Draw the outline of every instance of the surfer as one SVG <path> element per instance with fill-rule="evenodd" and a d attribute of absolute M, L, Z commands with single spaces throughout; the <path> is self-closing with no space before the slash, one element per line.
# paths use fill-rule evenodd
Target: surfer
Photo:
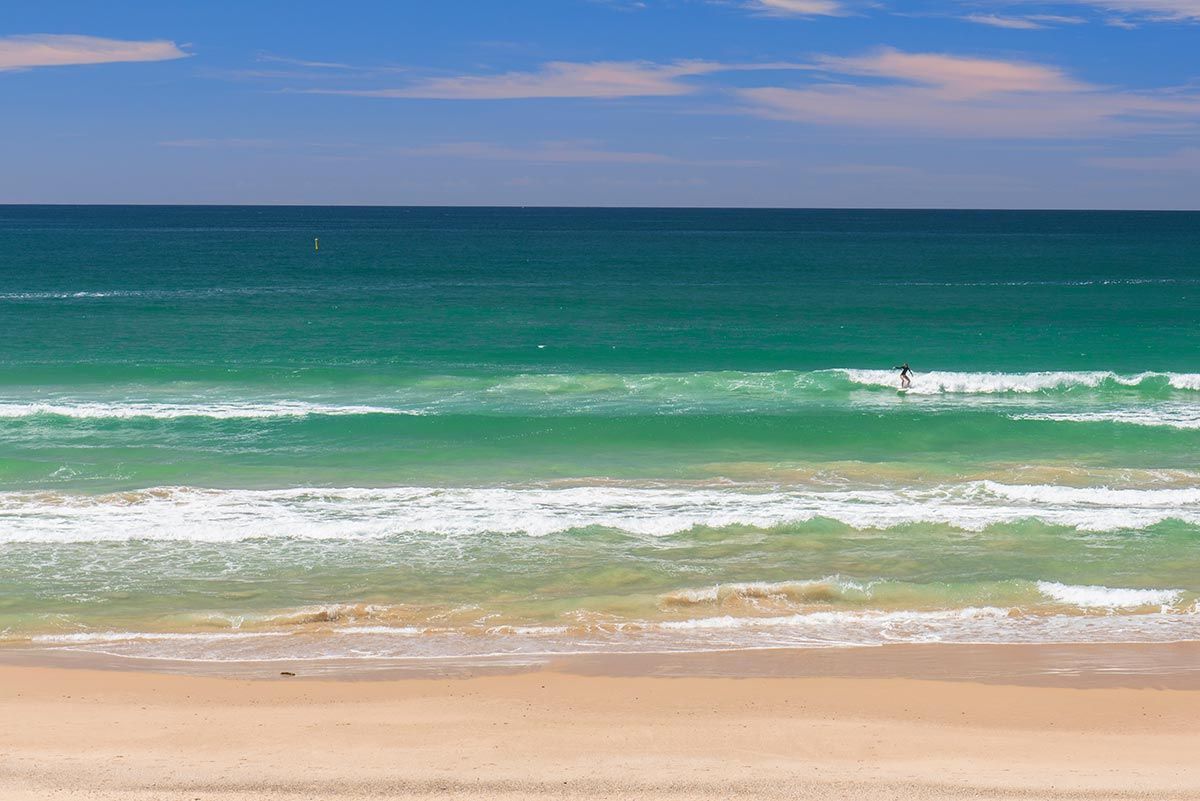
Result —
<path fill-rule="evenodd" d="M 911 377 L 912 373 L 907 362 L 902 365 L 894 368 L 901 371 L 900 374 L 900 385 L 901 389 L 907 389 L 911 387 Z"/>

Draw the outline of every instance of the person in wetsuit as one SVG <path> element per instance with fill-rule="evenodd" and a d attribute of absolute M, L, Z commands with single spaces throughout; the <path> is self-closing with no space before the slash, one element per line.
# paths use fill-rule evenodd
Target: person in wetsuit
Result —
<path fill-rule="evenodd" d="M 903 390 L 911 387 L 911 379 L 912 373 L 907 362 L 902 365 L 894 368 L 900 370 L 900 385 Z"/>

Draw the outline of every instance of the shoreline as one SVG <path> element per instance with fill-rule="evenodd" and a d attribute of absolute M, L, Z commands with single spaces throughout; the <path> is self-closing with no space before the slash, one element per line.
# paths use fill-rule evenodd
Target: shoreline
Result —
<path fill-rule="evenodd" d="M 0 647 L 0 669 L 41 669 L 99 671 L 253 680 L 277 679 L 285 671 L 293 677 L 324 681 L 374 681 L 459 679 L 550 672 L 568 675 L 617 678 L 687 678 L 896 679 L 1075 688 L 1144 688 L 1200 690 L 1200 640 L 1159 643 L 900 643 L 872 646 L 804 648 L 768 648 L 675 652 L 609 652 L 562 654 L 522 654 L 468 657 L 269 659 L 258 661 L 206 661 L 122 656 L 76 649 L 25 647 Z"/>
<path fill-rule="evenodd" d="M 1002 655 L 994 646 L 948 654 L 954 646 L 877 648 L 807 659 L 813 653 L 729 654 L 690 658 L 575 660 L 499 674 L 280 676 L 278 664 L 270 676 L 182 675 L 98 665 L 0 664 L 0 718 L 21 723 L 0 728 L 0 795 L 8 799 L 202 799 L 209 801 L 414 798 L 509 799 L 563 798 L 1144 799 L 1199 799 L 1200 686 L 1194 666 L 1200 643 L 1177 646 L 1178 671 L 1152 670 L 1162 651 L 1108 647 L 1112 664 L 1146 665 L 1142 672 L 1039 676 L 1050 653 L 1028 645 Z M 950 673 L 968 663 L 997 659 L 1010 676 L 1004 681 L 897 676 L 940 659 Z M 856 662 L 859 675 L 832 675 Z"/>

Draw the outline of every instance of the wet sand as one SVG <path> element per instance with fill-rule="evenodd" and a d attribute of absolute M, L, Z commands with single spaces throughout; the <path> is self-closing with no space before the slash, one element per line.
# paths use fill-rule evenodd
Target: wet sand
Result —
<path fill-rule="evenodd" d="M 837 651 L 579 658 L 518 670 L 489 669 L 405 674 L 379 669 L 357 675 L 370 681 L 345 680 L 350 674 L 307 675 L 301 665 L 261 665 L 232 677 L 137 670 L 95 657 L 7 654 L 0 675 L 0 799 L 189 799 L 566 798 L 1149 799 L 1200 798 L 1200 697 L 1195 644 L 1172 646 L 1036 647 L 921 646 Z M 933 678 L 908 675 L 942 664 Z"/>

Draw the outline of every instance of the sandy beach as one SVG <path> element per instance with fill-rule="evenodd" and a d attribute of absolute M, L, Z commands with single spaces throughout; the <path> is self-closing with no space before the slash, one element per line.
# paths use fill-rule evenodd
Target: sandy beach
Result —
<path fill-rule="evenodd" d="M 372 680 L 280 676 L 277 666 L 259 667 L 260 678 L 175 675 L 142 671 L 11 664 L 0 669 L 0 795 L 5 799 L 115 799 L 638 798 L 776 798 L 1169 799 L 1200 798 L 1200 768 L 1194 758 L 1200 743 L 1200 684 L 1188 673 L 1060 676 L 1044 683 L 888 677 L 909 658 L 876 649 L 853 656 L 863 675 L 847 677 L 801 653 L 665 662 L 565 662 L 529 672 L 458 677 L 399 677 L 384 672 Z M 1009 649 L 1012 665 L 1036 655 L 1037 649 Z M 721 675 L 740 663 L 750 678 Z M 805 664 L 834 675 L 803 675 Z M 679 676 L 690 664 L 697 676 Z"/>

